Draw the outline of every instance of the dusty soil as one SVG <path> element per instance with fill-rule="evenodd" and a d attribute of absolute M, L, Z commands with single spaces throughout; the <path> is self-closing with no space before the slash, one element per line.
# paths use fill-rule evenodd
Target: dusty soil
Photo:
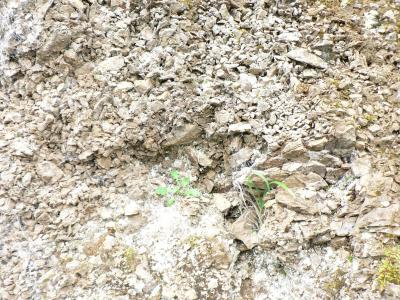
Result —
<path fill-rule="evenodd" d="M 315 299 L 400 299 L 400 286 L 394 280 L 382 287 L 378 281 L 380 265 L 386 249 L 400 243 L 400 57 L 399 37 L 400 4 L 399 0 L 361 1 L 295 1 L 101 0 L 8 0 L 0 5 L 0 299 Z M 255 201 L 244 183 L 255 171 L 285 183 L 289 189 L 277 188 L 263 198 L 265 210 L 255 218 Z M 190 178 L 190 186 L 201 193 L 177 195 L 173 205 L 166 205 L 169 199 L 156 194 L 157 186 L 177 186 L 169 174 L 173 169 Z M 255 182 L 262 189 L 267 188 L 260 182 Z"/>

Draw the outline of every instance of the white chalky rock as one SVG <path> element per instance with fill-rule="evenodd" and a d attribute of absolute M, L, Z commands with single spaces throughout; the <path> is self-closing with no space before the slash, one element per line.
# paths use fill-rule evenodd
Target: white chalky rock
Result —
<path fill-rule="evenodd" d="M 49 182 L 53 183 L 57 181 L 64 175 L 61 169 L 57 167 L 54 163 L 47 161 L 46 161 L 39 163 L 36 167 L 36 171 L 40 178 L 46 182 Z"/>
<path fill-rule="evenodd" d="M 328 65 L 324 60 L 317 56 L 309 52 L 305 49 L 301 48 L 297 48 L 287 53 L 288 57 L 293 60 L 306 64 L 319 68 L 325 69 L 329 66 Z"/>
<path fill-rule="evenodd" d="M 124 65 L 124 58 L 121 56 L 115 56 L 107 58 L 98 64 L 97 70 L 102 73 L 105 73 L 111 71 L 119 71 Z"/>
<path fill-rule="evenodd" d="M 131 82 L 127 81 L 123 81 L 123 82 L 118 83 L 116 87 L 115 86 L 115 91 L 128 91 L 133 89 L 134 88 L 134 84 Z"/>
<path fill-rule="evenodd" d="M 129 202 L 125 207 L 124 212 L 125 216 L 131 216 L 136 215 L 140 213 L 140 209 L 138 205 L 134 202 Z"/>
<path fill-rule="evenodd" d="M 134 87 L 136 91 L 142 94 L 146 94 L 149 90 L 153 88 L 153 84 L 151 80 L 149 79 L 146 79 L 142 80 L 136 80 L 134 83 Z"/>
<path fill-rule="evenodd" d="M 28 142 L 21 139 L 18 139 L 12 143 L 11 148 L 13 150 L 13 154 L 17 156 L 26 157 L 28 157 L 33 156 L 34 152 L 34 147 Z"/>

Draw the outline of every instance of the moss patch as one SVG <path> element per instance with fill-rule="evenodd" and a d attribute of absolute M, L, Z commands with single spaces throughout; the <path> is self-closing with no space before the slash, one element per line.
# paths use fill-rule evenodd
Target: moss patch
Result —
<path fill-rule="evenodd" d="M 379 265 L 377 280 L 381 289 L 383 289 L 390 283 L 400 285 L 400 245 L 389 248 L 385 250 L 385 256 L 381 262 L 380 267 Z"/>
<path fill-rule="evenodd" d="M 323 288 L 326 292 L 332 296 L 333 296 L 337 295 L 344 286 L 345 284 L 345 280 L 344 275 L 347 273 L 341 269 L 337 269 L 332 276 L 330 281 L 325 282 Z"/>

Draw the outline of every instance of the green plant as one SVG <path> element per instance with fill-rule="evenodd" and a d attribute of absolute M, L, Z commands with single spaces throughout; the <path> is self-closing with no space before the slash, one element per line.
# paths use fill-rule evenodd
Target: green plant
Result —
<path fill-rule="evenodd" d="M 345 279 L 344 274 L 345 276 L 346 272 L 340 269 L 338 269 L 332 274 L 331 275 L 329 281 L 325 282 L 323 286 L 323 289 L 332 296 L 336 296 L 345 285 Z"/>
<path fill-rule="evenodd" d="M 192 235 L 188 237 L 181 243 L 187 245 L 189 249 L 192 249 L 199 245 L 200 241 L 201 238 L 198 236 Z"/>
<path fill-rule="evenodd" d="M 377 121 L 377 117 L 375 115 L 371 115 L 371 114 L 366 113 L 365 112 L 364 117 L 368 122 L 369 123 L 371 123 Z"/>
<path fill-rule="evenodd" d="M 391 247 L 385 250 L 385 256 L 380 265 L 378 270 L 377 279 L 379 285 L 381 289 L 385 288 L 387 284 L 392 283 L 400 286 L 400 245 L 396 245 L 398 246 Z"/>
<path fill-rule="evenodd" d="M 158 196 L 167 198 L 166 202 L 166 206 L 171 207 L 176 201 L 176 196 L 194 197 L 198 197 L 202 194 L 196 189 L 195 189 L 190 186 L 190 177 L 185 176 L 181 176 L 181 174 L 176 170 L 169 172 L 173 182 L 173 186 L 161 186 L 157 187 L 156 191 L 155 191 Z"/>
<path fill-rule="evenodd" d="M 135 249 L 129 247 L 125 249 L 124 254 L 125 261 L 128 266 L 133 266 L 135 264 L 137 253 Z"/>
<path fill-rule="evenodd" d="M 271 191 L 277 187 L 281 187 L 285 190 L 289 191 L 288 186 L 284 183 L 280 181 L 272 179 L 267 178 L 265 175 L 260 172 L 255 171 L 246 178 L 245 184 L 248 191 L 255 201 L 257 210 L 258 213 L 263 214 L 265 207 L 265 199 L 264 201 L 265 196 L 269 194 Z M 261 179 L 261 189 L 255 182 L 254 177 Z"/>

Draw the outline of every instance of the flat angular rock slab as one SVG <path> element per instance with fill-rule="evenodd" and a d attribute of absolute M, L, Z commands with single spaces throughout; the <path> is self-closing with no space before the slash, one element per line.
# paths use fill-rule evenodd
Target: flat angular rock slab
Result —
<path fill-rule="evenodd" d="M 167 147 L 172 146 L 188 144 L 190 143 L 200 136 L 202 132 L 202 129 L 196 124 L 185 124 L 183 125 L 173 129 L 171 133 L 168 135 L 166 140 L 164 141 L 163 146 Z"/>
<path fill-rule="evenodd" d="M 64 174 L 62 170 L 57 166 L 53 163 L 48 161 L 46 161 L 39 163 L 36 167 L 36 171 L 40 178 L 44 180 L 46 182 L 54 183 L 56 182 L 63 177 Z"/>
<path fill-rule="evenodd" d="M 291 159 L 300 158 L 306 154 L 306 149 L 303 144 L 302 140 L 299 139 L 299 140 L 291 142 L 286 145 L 282 151 L 282 156 L 287 159 Z"/>
<path fill-rule="evenodd" d="M 114 57 L 109 57 L 104 60 L 98 64 L 97 69 L 100 73 L 105 73 L 111 71 L 117 72 L 118 71 L 124 66 L 124 58 L 121 56 L 112 56 Z"/>
<path fill-rule="evenodd" d="M 381 208 L 382 207 L 376 208 L 364 215 L 359 217 L 355 225 L 356 230 L 361 230 L 359 229 L 365 228 L 372 232 L 383 232 L 393 234 L 399 236 L 400 234 L 400 204 L 396 203 L 387 207 Z"/>
<path fill-rule="evenodd" d="M 324 69 L 328 68 L 328 65 L 324 60 L 317 56 L 309 52 L 305 49 L 301 48 L 297 48 L 287 53 L 287 57 L 291 59 L 311 66 L 319 68 Z"/>
<path fill-rule="evenodd" d="M 241 215 L 231 226 L 231 232 L 237 240 L 241 240 L 244 244 L 249 250 L 255 247 L 259 243 L 258 237 L 256 233 L 253 228 L 253 225 L 256 221 L 256 217 L 254 211 L 248 210 Z"/>
<path fill-rule="evenodd" d="M 317 211 L 313 204 L 308 202 L 304 199 L 298 199 L 294 194 L 287 191 L 279 191 L 276 196 L 275 199 L 277 203 L 290 210 L 292 210 L 298 213 L 310 215 L 316 214 L 318 212 Z"/>

